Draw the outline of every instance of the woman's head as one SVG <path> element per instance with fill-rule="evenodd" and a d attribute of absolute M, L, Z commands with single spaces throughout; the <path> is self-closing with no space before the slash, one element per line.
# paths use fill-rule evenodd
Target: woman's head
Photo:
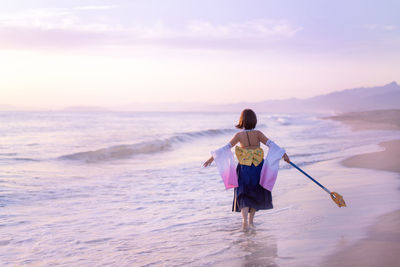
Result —
<path fill-rule="evenodd" d="M 243 110 L 240 116 L 239 122 L 236 126 L 236 128 L 250 130 L 255 128 L 257 123 L 257 119 L 256 115 L 254 111 L 250 109 L 246 109 L 244 110 Z"/>

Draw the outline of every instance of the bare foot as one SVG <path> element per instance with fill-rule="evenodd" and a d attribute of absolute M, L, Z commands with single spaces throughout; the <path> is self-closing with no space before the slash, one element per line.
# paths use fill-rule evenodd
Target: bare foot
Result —
<path fill-rule="evenodd" d="M 252 229 L 255 229 L 255 227 L 254 223 L 249 223 L 249 227 Z"/>
<path fill-rule="evenodd" d="M 242 230 L 247 230 L 248 229 L 248 225 L 247 222 L 242 222 Z"/>

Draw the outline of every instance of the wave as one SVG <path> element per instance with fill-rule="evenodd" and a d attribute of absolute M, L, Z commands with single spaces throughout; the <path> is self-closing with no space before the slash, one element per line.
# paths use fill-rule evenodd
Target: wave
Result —
<path fill-rule="evenodd" d="M 331 156 L 333 157 L 328 157 L 319 159 L 317 160 L 299 161 L 291 161 L 294 163 L 299 167 L 305 167 L 309 165 L 311 165 L 322 162 L 326 161 L 333 160 L 343 159 L 343 157 L 339 156 Z M 294 167 L 288 164 L 285 164 L 280 166 L 281 169 L 290 169 L 294 168 Z"/>
<path fill-rule="evenodd" d="M 18 154 L 16 153 L 0 153 L 0 156 L 15 156 Z"/>
<path fill-rule="evenodd" d="M 38 162 L 41 160 L 37 159 L 29 158 L 17 157 L 15 158 L 9 157 L 5 158 L 0 158 L 1 161 L 7 161 L 11 160 L 18 161 L 31 161 Z M 7 154 L 13 155 L 15 154 L 16 156 L 16 153 L 9 153 Z"/>
<path fill-rule="evenodd" d="M 81 152 L 60 156 L 59 159 L 66 160 L 70 160 L 83 161 L 87 163 L 91 163 L 128 158 L 142 154 L 148 154 L 171 150 L 173 149 L 175 144 L 190 142 L 196 138 L 221 135 L 236 132 L 234 129 L 208 129 L 208 130 L 178 133 L 168 138 L 152 140 L 153 141 L 147 141 L 134 144 L 126 144 L 108 147 L 92 151 L 87 151 Z"/>
<path fill-rule="evenodd" d="M 275 120 L 282 125 L 291 125 L 292 123 L 286 118 L 285 118 L 280 117 Z"/>
<path fill-rule="evenodd" d="M 273 209 L 268 212 L 268 213 L 272 214 L 276 214 L 281 212 L 283 211 L 290 210 L 294 208 L 294 205 L 288 205 L 290 206 L 283 207 L 279 209 Z"/>
<path fill-rule="evenodd" d="M 279 114 L 280 115 L 276 114 L 272 115 L 268 115 L 267 117 L 268 119 L 276 122 L 280 124 L 285 126 L 287 125 L 291 125 L 292 123 L 293 118 L 292 116 L 288 116 Z"/>
<path fill-rule="evenodd" d="M 325 151 L 319 152 L 302 153 L 298 153 L 290 154 L 290 157 L 296 158 L 300 158 L 313 156 L 329 154 L 338 151 L 336 150 L 331 150 L 333 149 Z"/>
<path fill-rule="evenodd" d="M 17 161 L 37 161 L 37 162 L 41 160 L 38 159 L 28 158 L 10 158 Z"/>
<path fill-rule="evenodd" d="M 199 137 L 206 137 L 211 136 L 209 137 L 220 135 L 233 133 L 238 131 L 234 129 L 209 129 L 207 130 L 197 131 L 189 132 L 177 133 L 171 138 L 183 139 L 188 140 L 188 138 Z"/>
<path fill-rule="evenodd" d="M 171 146 L 170 142 L 167 138 L 167 140 L 159 140 L 148 142 L 144 142 L 136 144 L 126 145 L 121 145 L 104 148 L 92 151 L 87 151 L 81 152 L 60 156 L 59 159 L 67 160 L 71 160 L 82 161 L 89 163 L 119 159 L 128 158 L 138 154 L 147 154 L 151 153 L 158 152 L 169 149 Z"/>
<path fill-rule="evenodd" d="M 315 116 L 307 114 L 271 114 L 266 116 L 267 119 L 283 126 L 296 125 L 307 125 L 314 124 L 315 122 Z"/>

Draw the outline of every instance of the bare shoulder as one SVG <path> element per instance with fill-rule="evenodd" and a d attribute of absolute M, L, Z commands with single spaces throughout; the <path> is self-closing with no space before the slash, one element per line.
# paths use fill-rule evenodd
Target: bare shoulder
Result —
<path fill-rule="evenodd" d="M 235 132 L 234 138 L 239 138 L 242 132 L 237 132 L 236 134 Z"/>
<path fill-rule="evenodd" d="M 262 131 L 258 130 L 257 131 L 257 136 L 261 142 L 265 144 L 268 140 L 268 139 L 264 134 Z"/>
<path fill-rule="evenodd" d="M 237 144 L 240 140 L 240 132 L 239 132 L 235 134 L 232 138 L 230 142 L 231 146 L 233 146 Z"/>
<path fill-rule="evenodd" d="M 258 137 L 265 136 L 262 131 L 258 130 L 255 130 L 256 133 Z"/>

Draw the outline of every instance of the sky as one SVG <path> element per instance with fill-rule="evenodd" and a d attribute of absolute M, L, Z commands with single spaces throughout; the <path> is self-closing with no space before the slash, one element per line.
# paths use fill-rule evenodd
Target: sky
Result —
<path fill-rule="evenodd" d="M 95 0 L 0 0 L 0 105 L 39 108 L 63 108 L 69 106 L 88 106 L 121 107 L 139 103 L 151 106 L 160 103 L 190 103 L 195 102 L 220 104 L 290 98 L 304 98 L 350 88 L 382 85 L 395 81 L 400 82 L 400 1 L 339 0 L 335 1 L 315 0 L 263 0 Z"/>

